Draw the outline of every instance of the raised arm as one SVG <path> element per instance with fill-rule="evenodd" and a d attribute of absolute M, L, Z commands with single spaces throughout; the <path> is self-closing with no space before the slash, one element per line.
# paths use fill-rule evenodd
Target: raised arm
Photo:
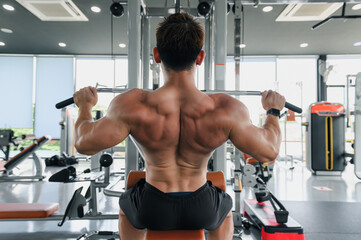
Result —
<path fill-rule="evenodd" d="M 278 121 L 280 121 L 278 117 L 270 114 L 268 115 L 263 128 L 255 127 L 251 122 L 247 108 L 242 103 L 238 102 L 235 105 L 233 119 L 233 126 L 228 137 L 238 149 L 252 156 L 256 159 L 262 162 L 266 162 L 275 160 L 279 152 L 281 141 L 281 133 Z M 279 94 L 273 91 L 266 91 L 262 93 L 262 104 L 265 110 L 267 111 L 272 108 L 282 110 L 285 104 L 285 98 Z"/>
<path fill-rule="evenodd" d="M 129 135 L 129 128 L 120 115 L 121 109 L 117 108 L 117 101 L 113 100 L 108 109 L 107 115 L 99 120 L 95 121 L 92 118 L 91 112 L 92 108 L 97 102 L 97 90 L 93 87 L 86 87 L 74 93 L 74 102 L 79 108 L 79 115 L 75 125 L 75 146 L 79 153 L 91 155 L 108 148 L 116 145 L 124 140 Z"/>

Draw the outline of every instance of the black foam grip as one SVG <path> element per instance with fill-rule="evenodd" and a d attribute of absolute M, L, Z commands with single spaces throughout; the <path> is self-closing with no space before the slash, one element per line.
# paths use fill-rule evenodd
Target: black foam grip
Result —
<path fill-rule="evenodd" d="M 286 101 L 285 106 L 286 108 L 293 111 L 297 113 L 302 113 L 302 109 L 294 105 L 287 102 Z"/>
<path fill-rule="evenodd" d="M 74 101 L 73 97 L 70 98 L 56 104 L 55 107 L 58 109 L 60 109 L 74 103 Z"/>

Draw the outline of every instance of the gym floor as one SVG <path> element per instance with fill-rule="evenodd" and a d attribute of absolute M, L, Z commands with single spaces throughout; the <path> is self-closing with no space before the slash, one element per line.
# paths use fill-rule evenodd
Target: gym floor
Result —
<path fill-rule="evenodd" d="M 361 184 L 353 173 L 354 165 L 348 165 L 341 176 L 315 176 L 310 173 L 303 162 L 296 161 L 291 170 L 291 163 L 277 162 L 275 166 L 273 176 L 267 185 L 287 208 L 291 216 L 304 227 L 305 239 L 310 240 L 335 239 L 361 239 L 361 231 L 359 227 L 361 223 Z M 85 233 L 95 231 L 117 231 L 117 220 L 72 220 L 67 222 L 61 227 L 57 226 L 58 221 L 0 221 L 0 239 L 12 240 L 27 239 L 74 239 Z M 87 186 L 87 183 L 53 183 L 42 181 L 38 182 L 1 182 L 0 195 L 0 203 L 13 202 L 58 202 L 60 206 L 57 214 L 63 214 L 74 190 L 80 186 Z M 118 198 L 108 197 L 98 192 L 98 208 L 103 214 L 118 213 Z M 260 239 L 260 233 L 251 227 L 251 231 L 245 231 L 241 239 Z M 119 169 L 123 167 L 124 161 L 121 159 L 113 164 L 112 169 Z M 234 198 L 231 186 L 227 186 L 227 192 Z M 82 163 L 77 169 L 85 168 L 88 163 Z M 242 193 L 242 198 L 248 196 L 246 188 Z M 48 177 L 55 169 L 47 169 Z"/>

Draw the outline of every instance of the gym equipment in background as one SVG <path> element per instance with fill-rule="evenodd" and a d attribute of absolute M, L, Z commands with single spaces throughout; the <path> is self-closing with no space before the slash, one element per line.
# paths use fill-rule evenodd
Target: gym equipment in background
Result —
<path fill-rule="evenodd" d="M 354 135 L 355 139 L 354 150 L 354 156 L 355 174 L 360 180 L 361 178 L 361 143 L 360 139 L 361 135 L 361 72 L 359 72 L 356 77 L 355 96 L 355 124 L 354 122 L 355 130 Z"/>
<path fill-rule="evenodd" d="M 245 189 L 247 186 L 250 191 L 256 198 L 244 199 L 244 204 L 243 215 L 251 220 L 254 226 L 261 230 L 261 236 L 262 240 L 305 240 L 303 228 L 299 223 L 289 216 L 289 213 L 282 203 L 278 200 L 268 188 L 266 183 L 271 177 L 269 170 L 269 166 L 263 166 L 259 161 L 251 163 L 248 157 L 248 163 L 244 165 L 243 169 L 242 182 Z M 246 229 L 251 226 L 243 224 Z"/>
<path fill-rule="evenodd" d="M 313 173 L 317 175 L 340 175 L 345 168 L 346 163 L 345 158 L 345 108 L 340 104 L 336 104 L 328 102 L 319 102 L 310 105 L 307 117 L 307 123 L 302 125 L 306 125 L 306 156 L 307 168 Z"/>
<path fill-rule="evenodd" d="M 45 165 L 48 166 L 61 166 L 72 165 L 78 163 L 78 159 L 73 156 L 68 156 L 65 152 L 60 156 L 58 155 L 54 155 L 50 157 L 45 159 Z"/>
<path fill-rule="evenodd" d="M 49 136 L 43 136 L 43 137 L 36 139 L 33 144 L 29 146 L 24 149 L 18 154 L 7 161 L 6 162 L 2 161 L 0 163 L 0 181 L 4 181 L 27 180 L 41 180 L 44 178 L 43 173 L 43 167 L 40 159 L 35 152 L 44 144 L 51 139 Z M 13 169 L 30 156 L 31 155 L 34 162 L 36 171 L 35 170 L 35 175 L 29 176 L 18 176 L 13 174 Z"/>
<path fill-rule="evenodd" d="M 60 147 L 60 153 L 64 153 L 70 156 L 75 156 L 76 154 L 76 150 L 74 144 L 74 130 L 75 122 L 77 118 L 77 112 L 75 108 L 73 107 L 66 107 L 68 108 L 63 108 L 61 111 L 61 120 L 59 124 L 61 128 Z"/>
<path fill-rule="evenodd" d="M 25 140 L 34 140 L 36 139 L 34 135 L 23 135 L 16 137 L 14 135 L 14 131 L 10 129 L 0 129 L 0 148 L 4 154 L 4 160 L 7 161 L 9 160 L 10 148 L 12 146 L 14 146 L 16 148 Z"/>
<path fill-rule="evenodd" d="M 93 172 L 86 170 L 81 173 L 77 174 L 75 168 L 71 166 L 63 170 L 68 172 L 60 177 L 68 176 L 68 178 L 59 178 L 59 182 L 67 182 L 71 184 L 70 182 L 82 182 L 88 187 L 84 196 L 81 192 L 83 187 L 77 189 L 74 193 L 72 198 L 68 204 L 64 215 L 58 214 L 52 214 L 58 210 L 59 203 L 48 203 L 44 204 L 34 203 L 17 203 L 19 208 L 13 207 L 13 203 L 8 203 L 0 204 L 0 221 L 30 221 L 40 217 L 45 218 L 41 221 L 62 221 L 57 225 L 62 226 L 68 216 L 69 219 L 81 219 L 88 220 L 95 219 L 99 220 L 104 219 L 118 219 L 118 213 L 114 214 L 105 214 L 98 211 L 97 195 L 98 189 L 105 188 L 109 183 L 109 172 L 109 168 L 113 162 L 112 155 L 106 154 L 101 156 L 100 163 L 104 170 L 104 172 Z M 11 215 L 8 213 L 7 208 L 11 211 Z"/>

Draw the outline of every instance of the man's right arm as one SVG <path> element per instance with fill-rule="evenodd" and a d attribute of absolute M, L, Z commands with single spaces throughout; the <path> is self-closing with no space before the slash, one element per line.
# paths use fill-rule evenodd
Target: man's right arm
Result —
<path fill-rule="evenodd" d="M 279 152 L 281 141 L 281 133 L 279 125 L 279 117 L 270 114 L 268 115 L 263 128 L 256 127 L 251 123 L 248 111 L 245 105 L 238 101 L 233 103 L 239 106 L 235 106 L 232 119 L 233 123 L 232 127 L 230 131 L 229 138 L 238 149 L 250 155 L 259 161 L 266 162 L 275 160 Z M 262 94 L 262 101 L 263 107 L 267 110 L 271 108 L 275 108 L 281 110 L 284 106 L 285 101 L 284 97 L 273 91 L 267 91 Z"/>

